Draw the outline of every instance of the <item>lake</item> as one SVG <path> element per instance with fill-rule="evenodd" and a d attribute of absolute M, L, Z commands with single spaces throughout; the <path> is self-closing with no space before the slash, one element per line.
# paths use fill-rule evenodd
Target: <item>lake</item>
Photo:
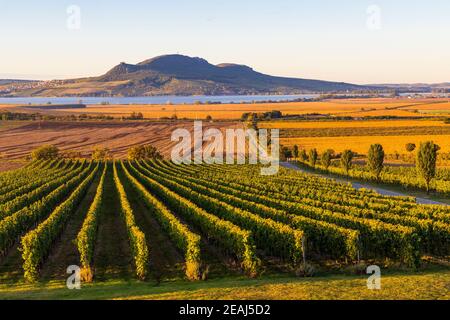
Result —
<path fill-rule="evenodd" d="M 166 104 L 170 103 L 175 104 L 192 104 L 198 102 L 204 103 L 209 102 L 231 103 L 267 101 L 284 101 L 300 99 L 309 99 L 318 97 L 320 94 L 304 94 L 300 95 L 253 95 L 223 96 L 162 96 L 140 97 L 26 97 L 0 98 L 0 104 L 46 104 L 49 102 L 52 104 L 74 104 L 81 103 L 90 105 L 91 104 L 102 104 L 106 103 L 111 104 Z"/>

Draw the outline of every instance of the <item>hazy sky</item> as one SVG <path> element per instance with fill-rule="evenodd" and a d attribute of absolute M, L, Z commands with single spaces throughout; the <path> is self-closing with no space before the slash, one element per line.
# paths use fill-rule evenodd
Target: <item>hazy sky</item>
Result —
<path fill-rule="evenodd" d="M 53 0 L 28 1 L 22 0 L 0 0 L 0 78 L 39 78 L 44 79 L 99 75 L 122 61 L 135 63 L 157 55 L 175 53 L 202 57 L 215 64 L 225 62 L 246 64 L 261 72 L 276 75 L 362 83 L 403 82 L 450 82 L 450 0 L 271 0 L 163 0 L 122 0 L 73 0 L 69 1 Z M 77 5 L 81 11 L 78 20 L 76 11 L 66 12 L 71 5 Z"/>

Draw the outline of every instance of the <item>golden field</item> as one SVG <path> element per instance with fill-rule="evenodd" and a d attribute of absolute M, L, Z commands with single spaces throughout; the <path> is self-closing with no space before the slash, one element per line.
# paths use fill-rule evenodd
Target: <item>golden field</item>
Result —
<path fill-rule="evenodd" d="M 315 148 L 320 152 L 330 149 L 340 152 L 346 149 L 350 149 L 361 154 L 366 154 L 371 144 L 378 143 L 382 144 L 386 153 L 391 154 L 397 152 L 404 153 L 406 143 L 414 143 L 418 145 L 422 142 L 431 140 L 438 144 L 441 148 L 441 152 L 450 152 L 450 135 L 412 135 L 410 136 L 360 136 L 338 137 L 308 137 L 304 138 L 300 137 L 292 138 L 285 138 L 281 139 L 281 144 L 288 146 L 298 145 L 301 148 L 310 149 Z"/>
<path fill-rule="evenodd" d="M 338 152 L 348 148 L 361 153 L 366 153 L 370 145 L 374 143 L 381 143 L 385 148 L 386 153 L 403 152 L 405 143 L 418 143 L 432 139 L 442 147 L 442 152 L 450 152 L 450 136 L 446 133 L 449 125 L 440 120 L 433 120 L 434 113 L 427 114 L 414 112 L 416 110 L 425 112 L 438 110 L 450 114 L 450 102 L 444 99 L 375 98 L 373 99 L 337 99 L 315 102 L 263 103 L 222 104 L 156 105 L 90 105 L 84 109 L 41 110 L 21 108 L 10 105 L 0 105 L 0 110 L 4 110 L 20 112 L 39 112 L 51 114 L 76 114 L 107 115 L 119 118 L 123 116 L 128 116 L 133 112 L 142 112 L 145 118 L 151 118 L 155 119 L 176 116 L 180 119 L 184 118 L 193 119 L 204 119 L 209 115 L 215 120 L 235 120 L 240 119 L 243 113 L 250 112 L 260 113 L 278 109 L 285 115 L 318 113 L 340 116 L 352 116 L 356 117 L 392 115 L 405 116 L 428 116 L 431 118 L 412 120 L 364 120 L 342 121 L 263 121 L 258 123 L 259 128 L 277 128 L 282 129 L 282 135 L 281 144 L 289 146 L 296 144 L 303 149 L 316 148 L 320 150 L 331 148 Z M 405 132 L 401 136 L 388 131 L 393 128 L 404 128 Z M 319 136 L 301 135 L 302 130 L 315 130 L 314 134 L 320 132 Z M 435 128 L 426 134 L 414 132 L 419 128 Z M 381 134 L 366 134 L 364 128 L 372 128 Z M 332 128 L 340 129 L 337 135 Z M 446 131 L 439 131 L 446 126 Z M 326 129 L 322 133 L 319 129 Z"/>
<path fill-rule="evenodd" d="M 362 111 L 350 112 L 343 114 L 339 114 L 340 116 L 361 117 L 379 117 L 383 116 L 400 117 L 430 117 L 437 116 L 434 114 L 424 113 L 412 112 L 408 110 L 397 109 L 391 110 L 379 109 L 381 110 L 366 111 Z"/>
<path fill-rule="evenodd" d="M 432 113 L 423 113 L 419 111 L 440 111 L 442 115 L 450 114 L 450 101 L 441 99 L 414 99 L 381 98 L 377 99 L 337 99 L 318 102 L 259 103 L 241 104 L 199 104 L 173 105 L 169 104 L 155 105 L 89 105 L 84 109 L 34 110 L 8 105 L 0 105 L 0 110 L 5 110 L 27 112 L 38 112 L 56 114 L 79 114 L 106 115 L 116 117 L 128 116 L 133 112 L 140 112 L 147 118 L 158 119 L 175 115 L 179 118 L 204 119 L 209 115 L 214 119 L 223 120 L 240 119 L 243 113 L 250 112 L 260 113 L 274 110 L 278 110 L 287 115 L 300 115 L 316 113 L 340 116 L 351 116 L 356 117 L 389 115 L 418 117 L 419 116 L 436 116 Z"/>
<path fill-rule="evenodd" d="M 258 125 L 259 128 L 265 128 L 269 129 L 273 128 L 284 129 L 311 128 L 353 128 L 376 127 L 423 127 L 450 126 L 442 121 L 438 120 L 369 120 L 362 120 L 358 121 L 289 121 L 282 121 L 260 122 Z"/>
<path fill-rule="evenodd" d="M 282 136 L 281 140 L 281 144 L 288 146 L 292 146 L 296 144 L 301 148 L 309 149 L 316 148 L 320 151 L 331 149 L 340 152 L 346 149 L 351 149 L 362 154 L 366 154 L 371 144 L 378 143 L 382 144 L 387 154 L 396 152 L 403 153 L 406 143 L 414 143 L 419 146 L 420 142 L 432 140 L 441 146 L 443 152 L 450 152 L 450 136 L 448 133 L 449 124 L 445 124 L 443 120 L 359 120 L 357 121 L 284 121 L 261 122 L 258 124 L 259 128 L 264 128 L 271 129 L 276 128 L 281 129 Z M 393 135 L 388 133 L 394 129 L 402 129 L 402 134 Z M 318 132 L 318 136 L 311 136 L 306 133 Z M 424 131 L 429 134 L 416 134 L 421 128 L 422 133 Z M 338 136 L 337 132 L 342 132 L 342 135 Z M 367 133 L 369 130 L 372 134 Z"/>
<path fill-rule="evenodd" d="M 418 106 L 417 107 L 418 110 L 429 110 L 446 111 L 450 111 L 450 101 L 441 100 L 443 101 L 439 101 L 439 103 L 427 103 L 421 104 Z M 413 107 L 405 107 L 401 109 L 409 109 L 413 110 L 417 108 Z"/>

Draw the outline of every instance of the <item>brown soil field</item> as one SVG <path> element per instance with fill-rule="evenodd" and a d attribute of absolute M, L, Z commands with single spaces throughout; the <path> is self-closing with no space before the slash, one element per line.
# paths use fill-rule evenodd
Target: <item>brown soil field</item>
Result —
<path fill-rule="evenodd" d="M 23 166 L 28 162 L 24 161 L 20 161 L 10 160 L 0 159 L 0 172 L 8 171 L 17 169 Z"/>
<path fill-rule="evenodd" d="M 177 142 L 171 142 L 171 133 L 178 128 L 184 128 L 193 131 L 193 121 L 166 122 L 123 121 L 96 121 L 74 122 L 58 122 L 54 121 L 44 122 L 35 122 L 27 122 L 23 125 L 2 130 L 0 137 L 0 153 L 3 159 L 16 159 L 23 158 L 29 155 L 33 149 L 45 144 L 51 144 L 56 146 L 62 151 L 74 151 L 81 152 L 83 157 L 89 157 L 92 150 L 97 146 L 105 147 L 110 149 L 115 158 L 125 158 L 128 148 L 142 144 L 150 144 L 154 146 L 165 156 L 169 156 L 171 149 Z M 223 122 L 216 122 L 212 123 L 203 123 L 204 130 L 210 128 L 224 129 L 240 127 L 241 123 Z"/>

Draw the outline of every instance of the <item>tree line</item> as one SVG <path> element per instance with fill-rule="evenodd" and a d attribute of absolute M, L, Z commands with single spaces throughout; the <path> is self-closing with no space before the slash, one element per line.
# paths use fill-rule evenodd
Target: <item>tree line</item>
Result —
<path fill-rule="evenodd" d="M 75 151 L 60 152 L 59 148 L 53 145 L 43 145 L 32 151 L 30 157 L 32 161 L 47 160 L 52 160 L 62 158 L 81 158 L 81 152 Z M 149 144 L 145 145 L 139 145 L 129 148 L 127 152 L 127 158 L 131 161 L 153 159 L 162 159 L 163 157 L 155 147 Z M 113 159 L 113 155 L 110 149 L 102 146 L 96 146 L 91 152 L 91 160 L 104 161 Z"/>
<path fill-rule="evenodd" d="M 339 159 L 339 164 L 347 176 L 352 168 L 354 158 L 357 154 L 349 149 L 344 150 L 340 155 L 336 154 L 334 150 L 330 149 L 323 151 L 320 157 L 316 148 L 312 148 L 308 152 L 304 149 L 300 150 L 298 146 L 294 145 L 292 149 L 285 146 L 281 148 L 281 158 L 286 160 L 293 159 L 298 159 L 307 164 L 314 169 L 319 162 L 327 171 L 332 163 L 332 159 Z M 432 141 L 422 142 L 416 152 L 416 169 L 418 174 L 425 182 L 427 193 L 429 193 L 431 181 L 436 175 L 437 160 L 440 147 Z M 383 170 L 386 156 L 385 152 L 381 144 L 372 144 L 369 149 L 367 155 L 367 167 L 377 182 L 381 181 L 381 174 Z M 405 146 L 410 153 L 417 149 L 415 144 L 410 143 Z"/>

